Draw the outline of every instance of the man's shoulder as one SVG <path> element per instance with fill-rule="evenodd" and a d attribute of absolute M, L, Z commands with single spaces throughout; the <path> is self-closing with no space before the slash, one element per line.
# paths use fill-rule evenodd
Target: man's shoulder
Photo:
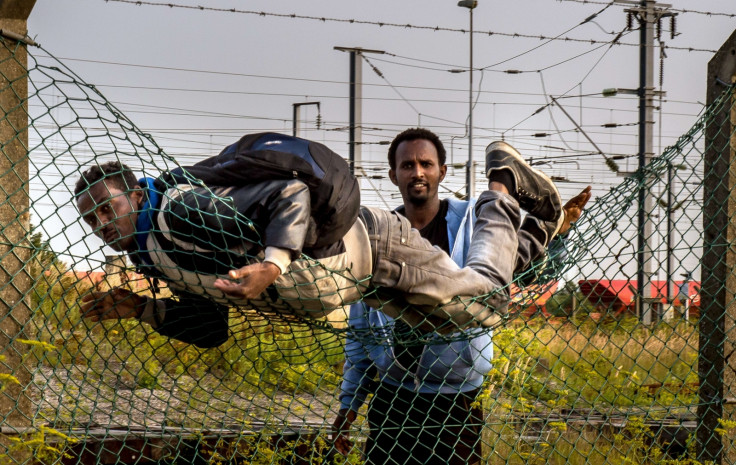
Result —
<path fill-rule="evenodd" d="M 461 216 L 466 214 L 470 208 L 471 211 L 476 202 L 476 198 L 472 198 L 468 200 L 458 198 L 454 196 L 449 196 L 441 201 L 447 203 L 447 208 L 448 214 L 453 214 L 457 216 Z"/>
<path fill-rule="evenodd" d="M 455 195 L 444 198 L 442 201 L 448 202 L 449 205 L 465 206 L 476 203 L 477 199 L 473 197 L 469 199 L 465 198 L 459 198 Z"/>

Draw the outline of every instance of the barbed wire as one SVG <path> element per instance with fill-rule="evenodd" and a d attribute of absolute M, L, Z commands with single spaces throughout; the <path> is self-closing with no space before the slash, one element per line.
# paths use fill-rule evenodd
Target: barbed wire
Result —
<path fill-rule="evenodd" d="M 704 11 L 685 9 L 671 8 L 671 7 L 667 10 L 677 12 L 686 13 L 690 13 L 703 15 L 710 16 L 722 16 L 732 18 L 736 17 L 736 13 L 730 13 L 714 12 Z M 584 4 L 591 4 L 604 5 L 608 3 L 604 1 L 598 0 L 555 0 L 561 2 L 568 2 Z"/>
<path fill-rule="evenodd" d="M 153 6 L 215 12 L 242 14 L 266 17 L 275 17 L 289 19 L 311 20 L 325 23 L 329 22 L 349 24 L 369 25 L 373 26 L 441 32 L 451 32 L 468 33 L 469 29 L 461 28 L 453 28 L 441 26 L 434 26 L 416 25 L 408 23 L 403 24 L 399 23 L 355 19 L 337 18 L 322 16 L 301 15 L 293 13 L 279 13 L 231 8 L 222 8 L 202 6 L 185 5 L 168 2 L 158 2 L 138 0 L 103 0 L 107 2 L 123 3 L 139 6 Z M 525 34 L 517 32 L 510 33 L 486 30 L 476 30 L 472 33 L 476 35 L 499 36 L 513 38 L 521 38 L 593 44 L 607 44 L 611 41 L 603 41 L 595 39 L 583 39 L 568 37 L 553 37 L 541 35 Z M 667 46 L 666 49 L 693 52 L 699 52 L 716 53 L 716 50 L 687 47 Z M 620 42 L 616 45 L 639 47 L 639 43 L 626 43 Z"/>

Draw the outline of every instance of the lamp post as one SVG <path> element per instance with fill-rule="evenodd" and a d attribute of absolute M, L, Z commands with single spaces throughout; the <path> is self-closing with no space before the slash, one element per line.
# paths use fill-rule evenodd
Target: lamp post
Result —
<path fill-rule="evenodd" d="M 475 188 L 475 179 L 473 167 L 473 148 L 472 144 L 473 136 L 473 120 L 472 116 L 473 112 L 473 10 L 478 4 L 477 0 L 460 0 L 457 5 L 463 7 L 468 8 L 470 21 L 469 37 L 470 41 L 469 50 L 469 105 L 468 128 L 468 139 L 469 151 L 466 172 L 467 198 L 471 198 L 474 194 Z"/>

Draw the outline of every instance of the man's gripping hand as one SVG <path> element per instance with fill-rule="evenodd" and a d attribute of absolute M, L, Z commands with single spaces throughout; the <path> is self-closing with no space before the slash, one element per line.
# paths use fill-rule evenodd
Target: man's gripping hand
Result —
<path fill-rule="evenodd" d="M 353 423 L 357 417 L 357 413 L 352 410 L 341 409 L 338 414 L 332 426 L 334 446 L 339 452 L 345 456 L 349 455 L 353 445 L 350 440 L 350 430 Z"/>
<path fill-rule="evenodd" d="M 140 317 L 144 310 L 148 299 L 129 290 L 121 288 L 115 288 L 107 292 L 93 291 L 83 296 L 81 300 L 81 304 L 82 316 L 96 322 L 101 320 L 135 318 Z"/>
<path fill-rule="evenodd" d="M 280 269 L 274 264 L 270 262 L 262 262 L 249 265 L 229 272 L 228 277 L 231 279 L 225 279 L 219 278 L 214 282 L 214 286 L 219 290 L 231 297 L 241 299 L 253 299 L 258 297 L 265 291 L 267 287 L 274 283 L 281 273 Z"/>
<path fill-rule="evenodd" d="M 592 186 L 588 186 L 577 195 L 569 200 L 564 206 L 563 209 L 564 220 L 558 234 L 563 234 L 567 232 L 575 222 L 579 220 L 586 205 L 592 196 Z"/>

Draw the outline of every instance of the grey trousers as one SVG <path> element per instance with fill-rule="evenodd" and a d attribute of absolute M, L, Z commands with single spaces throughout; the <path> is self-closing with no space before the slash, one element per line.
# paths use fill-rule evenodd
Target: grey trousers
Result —
<path fill-rule="evenodd" d="M 365 295 L 364 300 L 371 306 L 395 318 L 401 318 L 411 325 L 442 332 L 449 332 L 472 326 L 494 326 L 501 320 L 499 315 L 506 312 L 509 300 L 508 285 L 517 266 L 519 251 L 520 210 L 517 201 L 510 196 L 496 191 L 486 191 L 479 198 L 475 206 L 477 218 L 465 267 L 461 268 L 445 253 L 422 238 L 417 230 L 413 229 L 407 219 L 394 212 L 364 207 L 360 216 L 368 231 L 373 262 L 372 286 L 375 290 Z"/>
<path fill-rule="evenodd" d="M 539 230 L 539 226 L 527 215 L 522 222 L 518 235 L 519 245 L 517 251 L 517 256 L 514 274 L 520 273 L 527 270 L 533 261 L 543 256 L 547 251 L 547 244 L 540 242 L 538 233 L 534 233 L 531 231 Z"/>

